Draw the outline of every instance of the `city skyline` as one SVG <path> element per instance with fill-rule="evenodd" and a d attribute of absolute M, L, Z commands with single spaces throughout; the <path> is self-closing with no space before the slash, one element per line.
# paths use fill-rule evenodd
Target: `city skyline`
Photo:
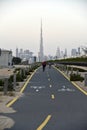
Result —
<path fill-rule="evenodd" d="M 31 0 L 33 1 L 27 0 L 12 0 L 14 1 L 9 0 L 5 1 L 6 0 L 1 0 L 0 3 L 0 48 L 8 49 L 12 49 L 15 55 L 15 53 L 16 47 L 26 49 L 28 49 L 35 53 L 34 54 L 34 55 L 38 55 L 40 43 L 40 20 L 42 17 L 43 23 L 43 33 L 44 53 L 46 55 L 50 55 L 48 54 L 55 56 L 57 47 L 60 47 L 60 50 L 65 50 L 65 47 L 67 50 L 69 55 L 70 53 L 72 48 L 77 48 L 87 43 L 87 2 L 84 0 L 58 0 L 46 0 Z"/>

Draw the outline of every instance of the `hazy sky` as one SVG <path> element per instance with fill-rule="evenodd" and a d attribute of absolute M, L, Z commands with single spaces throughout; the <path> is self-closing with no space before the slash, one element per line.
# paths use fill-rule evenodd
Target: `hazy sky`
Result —
<path fill-rule="evenodd" d="M 60 47 L 61 51 L 67 48 L 69 54 L 71 49 L 72 48 L 76 48 L 82 45 L 87 44 L 87 0 L 0 0 L 0 48 L 9 49 L 11 49 L 15 52 L 16 47 L 25 49 L 29 49 L 29 50 L 34 52 L 35 56 L 38 53 L 40 44 L 40 25 L 41 19 L 42 17 L 43 27 L 43 40 L 44 52 L 47 56 L 48 54 L 52 55 L 55 55 L 57 47 Z"/>

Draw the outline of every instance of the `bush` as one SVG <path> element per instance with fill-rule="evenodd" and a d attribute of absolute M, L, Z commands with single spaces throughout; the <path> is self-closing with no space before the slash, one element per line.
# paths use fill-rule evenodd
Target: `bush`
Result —
<path fill-rule="evenodd" d="M 4 84 L 4 83 L 1 79 L 0 81 L 0 86 L 3 86 Z"/>
<path fill-rule="evenodd" d="M 21 82 L 24 81 L 24 80 L 20 74 L 18 73 L 16 76 L 16 80 L 17 82 Z"/>
<path fill-rule="evenodd" d="M 21 63 L 21 59 L 18 57 L 13 57 L 12 62 L 14 64 L 20 64 Z"/>
<path fill-rule="evenodd" d="M 14 90 L 12 82 L 8 82 L 8 91 L 13 91 Z"/>
<path fill-rule="evenodd" d="M 3 91 L 3 86 L 0 86 L 0 91 Z"/>
<path fill-rule="evenodd" d="M 78 75 L 74 73 L 72 74 L 70 74 L 70 81 L 81 81 L 81 83 L 84 79 L 79 73 Z"/>
<path fill-rule="evenodd" d="M 13 85 L 13 76 L 12 74 L 8 80 L 8 91 L 10 91 L 14 90 Z"/>
<path fill-rule="evenodd" d="M 3 91 L 4 82 L 1 80 L 0 81 L 0 91 Z"/>
<path fill-rule="evenodd" d="M 29 71 L 30 72 L 34 72 L 34 69 L 31 68 Z"/>
<path fill-rule="evenodd" d="M 26 75 L 30 75 L 30 74 L 29 70 L 27 73 L 26 71 Z"/>
<path fill-rule="evenodd" d="M 10 77 L 8 80 L 8 91 L 10 91 L 14 90 L 13 87 L 13 85 Z M 0 91 L 3 91 L 4 81 L 2 80 L 0 80 Z"/>
<path fill-rule="evenodd" d="M 9 79 L 10 82 L 13 82 L 13 75 L 11 75 Z"/>

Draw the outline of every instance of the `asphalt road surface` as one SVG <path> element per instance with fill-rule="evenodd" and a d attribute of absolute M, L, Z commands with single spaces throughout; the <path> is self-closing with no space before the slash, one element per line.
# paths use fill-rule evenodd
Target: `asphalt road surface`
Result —
<path fill-rule="evenodd" d="M 55 130 L 87 130 L 87 96 L 79 90 L 69 81 L 59 72 L 55 69 L 53 68 L 49 69 L 49 67 L 46 67 L 46 69 L 43 73 L 42 68 L 40 68 L 38 69 L 28 84 L 26 88 L 22 97 L 15 102 L 12 106 L 15 111 L 16 109 L 16 112 L 15 113 L 5 114 L 7 116 L 13 119 L 15 123 L 14 125 L 10 130 Z"/>

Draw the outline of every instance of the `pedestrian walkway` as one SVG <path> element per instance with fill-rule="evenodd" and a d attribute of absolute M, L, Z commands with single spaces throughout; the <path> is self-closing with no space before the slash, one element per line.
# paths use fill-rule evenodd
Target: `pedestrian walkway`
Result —
<path fill-rule="evenodd" d="M 6 104 L 11 100 L 15 98 L 16 95 L 17 97 L 17 95 L 21 96 L 22 95 L 18 92 L 17 91 L 14 95 L 14 96 L 3 96 L 3 94 L 0 95 L 0 114 L 1 112 L 0 121 L 0 126 L 1 126 L 0 130 L 4 130 L 4 128 L 9 128 L 13 126 L 14 125 L 14 121 L 10 118 L 6 116 L 2 116 L 2 113 L 11 113 L 11 114 L 16 112 L 16 110 L 14 110 L 14 109 L 10 107 L 6 107 Z M 44 73 L 41 69 L 36 73 L 38 74 L 39 72 L 40 76 L 40 78 L 42 74 L 43 76 L 44 78 L 43 79 L 40 79 L 44 81 L 44 79 L 45 78 L 46 81 L 46 72 L 47 74 L 48 80 L 50 83 L 49 73 L 51 78 L 52 76 L 55 80 L 57 76 L 57 72 L 55 77 L 54 75 L 53 77 L 54 71 L 53 69 L 47 69 L 50 67 L 46 68 L 46 70 Z M 29 88 L 30 92 L 31 90 L 31 94 L 32 96 L 32 92 L 36 89 L 33 88 L 36 86 L 38 86 L 38 87 L 39 90 L 35 92 L 38 93 L 42 90 L 43 90 L 44 93 L 44 90 L 46 95 L 47 92 L 51 92 L 49 91 L 51 90 L 47 91 L 48 90 L 45 85 L 43 88 L 42 86 L 38 84 L 38 85 L 36 84 L 39 82 L 35 82 L 34 86 L 32 82 L 31 81 L 32 84 Z M 79 82 L 74 82 L 76 83 L 83 89 L 86 91 L 87 89 L 84 85 L 82 81 L 81 83 Z M 49 84 L 49 88 L 53 89 L 52 85 Z M 36 77 L 39 81 L 39 76 L 38 78 L 39 74 L 38 76 L 34 76 L 35 79 Z M 55 97 L 52 93 L 52 96 L 51 94 L 53 100 Z M 53 80 L 52 83 L 54 83 L 54 87 L 55 85 L 54 81 Z M 47 84 L 44 82 L 43 82 L 43 84 Z M 85 88 L 86 89 L 83 88 L 84 86 Z M 42 87 L 42 89 L 40 88 Z"/>
<path fill-rule="evenodd" d="M 14 125 L 14 121 L 12 119 L 5 116 L 0 116 L 0 130 L 4 130 L 6 128 L 10 128 Z"/>

